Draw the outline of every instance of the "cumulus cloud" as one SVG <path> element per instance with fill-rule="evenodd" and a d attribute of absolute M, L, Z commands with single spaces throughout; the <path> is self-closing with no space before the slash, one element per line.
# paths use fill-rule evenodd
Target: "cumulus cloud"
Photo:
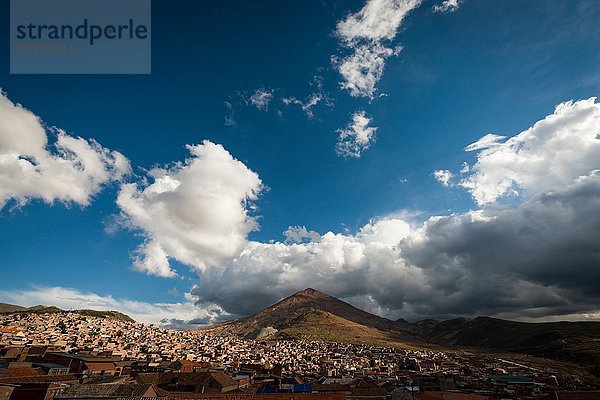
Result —
<path fill-rule="evenodd" d="M 435 12 L 452 12 L 456 11 L 459 7 L 462 1 L 460 0 L 443 0 L 442 3 L 434 5 L 431 9 Z"/>
<path fill-rule="evenodd" d="M 190 295 L 188 301 L 177 303 L 150 303 L 114 297 L 110 295 L 101 295 L 89 292 L 82 292 L 75 289 L 59 287 L 43 287 L 39 286 L 20 290 L 0 290 L 0 301 L 12 304 L 16 304 L 28 307 L 41 304 L 48 305 L 53 305 L 65 310 L 88 309 L 101 311 L 112 310 L 119 311 L 130 316 L 138 322 L 155 324 L 160 326 L 178 328 L 187 328 L 193 325 L 213 323 L 232 317 L 215 304 L 195 304 L 197 299 Z"/>
<path fill-rule="evenodd" d="M 420 5 L 421 0 L 368 0 L 362 9 L 338 22 L 335 34 L 343 46 L 350 51 L 350 55 L 332 58 L 342 77 L 341 88 L 349 91 L 352 97 L 366 97 L 371 99 L 375 97 L 377 82 L 382 78 L 386 60 L 390 57 L 399 53 L 402 47 L 390 47 L 389 43 L 394 39 L 404 19 L 409 12 Z"/>
<path fill-rule="evenodd" d="M 596 283 L 600 278 L 600 173 L 583 177 L 561 191 L 528 201 L 515 208 L 498 208 L 448 216 L 431 217 L 421 224 L 411 223 L 396 217 L 383 218 L 366 225 L 355 234 L 324 233 L 319 240 L 294 244 L 249 242 L 244 251 L 223 268 L 208 270 L 201 274 L 200 283 L 194 292 L 202 301 L 218 303 L 229 312 L 245 315 L 267 306 L 296 291 L 308 287 L 314 287 L 347 300 L 356 305 L 392 318 L 402 317 L 416 319 L 428 317 L 447 318 L 459 316 L 498 315 L 513 318 L 539 318 L 559 315 L 597 312 L 600 307 L 600 290 Z"/>
<path fill-rule="evenodd" d="M 328 292 L 381 315 L 414 319 L 429 317 L 446 318 L 460 316 L 488 315 L 529 320 L 546 320 L 565 316 L 571 319 L 591 319 L 600 310 L 600 290 L 596 284 L 600 279 L 600 150 L 594 143 L 599 139 L 594 99 L 560 104 L 555 112 L 526 131 L 536 141 L 524 140 L 522 132 L 506 141 L 523 143 L 517 152 L 530 151 L 533 141 L 538 149 L 552 147 L 560 137 L 560 147 L 565 147 L 565 141 L 578 144 L 582 151 L 579 157 L 568 158 L 554 152 L 534 153 L 546 158 L 546 164 L 559 158 L 564 179 L 558 179 L 545 190 L 525 191 L 521 203 L 511 206 L 488 204 L 481 209 L 459 214 L 429 217 L 423 223 L 410 216 L 394 215 L 371 221 L 354 234 L 328 232 L 317 237 L 306 228 L 296 227 L 286 231 L 287 242 L 265 243 L 249 241 L 240 254 L 222 266 L 201 272 L 199 285 L 193 291 L 199 300 L 219 304 L 227 311 L 236 314 L 248 314 L 273 303 L 285 296 L 309 286 Z M 505 147 L 494 140 L 479 146 L 478 163 L 493 148 Z M 521 172 L 544 181 L 548 176 L 536 173 L 537 163 L 528 163 Z M 481 164 L 475 164 L 473 174 L 481 173 Z"/>
<path fill-rule="evenodd" d="M 131 223 L 147 235 L 147 245 L 156 244 L 166 255 L 196 268 L 200 283 L 185 298 L 202 304 L 215 304 L 230 315 L 248 315 L 306 287 L 315 287 L 373 312 L 392 318 L 404 317 L 410 319 L 484 315 L 535 320 L 567 316 L 584 319 L 600 314 L 600 188 L 599 105 L 592 99 L 560 104 L 554 112 L 525 131 L 505 140 L 490 136 L 470 148 L 477 153 L 477 162 L 470 168 L 462 167 L 463 184 L 475 198 L 510 179 L 523 190 L 519 204 L 506 205 L 493 201 L 483 202 L 480 209 L 455 214 L 429 217 L 409 213 L 389 215 L 373 220 L 354 233 L 314 232 L 304 226 L 289 227 L 284 234 L 286 241 L 264 243 L 247 240 L 247 234 L 256 227 L 256 221 L 248 215 L 246 202 L 255 198 L 261 186 L 260 179 L 221 147 L 207 142 L 195 149 L 192 157 L 185 162 L 152 174 L 153 184 L 143 183 L 124 189 L 127 205 L 121 207 Z M 238 216 L 231 221 L 213 209 L 214 204 L 230 204 L 223 210 Z M 224 232 L 232 232 L 236 244 L 223 253 L 223 246 L 232 242 Z M 214 167 L 213 156 L 225 163 Z M 203 196 L 211 190 L 214 195 L 208 200 Z"/>
<path fill-rule="evenodd" d="M 598 244 L 600 175 L 592 173 L 557 191 L 525 201 L 515 209 L 500 207 L 485 211 L 484 218 L 473 219 L 469 214 L 432 219 L 424 227 L 425 239 L 413 241 L 406 248 L 404 254 L 407 260 L 414 264 L 423 266 L 431 271 L 445 271 L 430 282 L 446 295 L 419 306 L 421 313 L 446 313 L 460 311 L 466 314 L 503 312 L 532 317 L 596 310 L 600 307 L 600 293 L 594 284 L 600 277 L 600 248 Z"/>
<path fill-rule="evenodd" d="M 435 170 L 433 174 L 436 180 L 441 183 L 444 187 L 449 187 L 451 179 L 454 177 L 453 173 L 452 173 L 448 170 Z"/>
<path fill-rule="evenodd" d="M 260 110 L 267 111 L 269 104 L 273 98 L 273 90 L 261 88 L 256 89 L 249 99 L 251 104 Z"/>
<path fill-rule="evenodd" d="M 477 203 L 481 205 L 490 203 L 505 195 L 516 195 L 526 193 L 530 196 L 538 195 L 562 187 L 590 171 L 599 167 L 600 141 L 597 136 L 600 131 L 600 106 L 594 97 L 586 100 L 572 101 L 559 104 L 555 109 L 554 113 L 537 122 L 530 128 L 502 142 L 503 137 L 495 135 L 487 135 L 475 143 L 467 147 L 468 151 L 481 150 L 477 156 L 477 162 L 471 167 L 471 174 L 463 179 L 459 185 L 469 190 Z"/>
<path fill-rule="evenodd" d="M 255 200 L 262 188 L 262 183 L 257 174 L 235 159 L 221 146 L 205 140 L 202 144 L 187 146 L 191 156 L 183 162 L 167 167 L 151 169 L 148 180 L 123 185 L 118 196 L 117 203 L 121 210 L 124 221 L 130 228 L 139 230 L 146 239 L 136 252 L 134 269 L 158 276 L 171 277 L 176 275 L 168 259 L 172 258 L 202 271 L 209 266 L 219 265 L 239 253 L 246 243 L 247 234 L 258 227 L 256 219 L 249 215 L 248 209 L 251 201 Z"/>
<path fill-rule="evenodd" d="M 366 149 L 368 149 L 375 139 L 375 134 L 378 128 L 376 127 L 370 126 L 372 119 L 366 116 L 365 111 L 356 111 L 352 116 L 352 121 L 346 128 L 337 130 L 338 136 L 338 140 L 336 146 L 336 152 L 339 156 L 346 157 L 359 158 Z"/>
<path fill-rule="evenodd" d="M 310 242 L 289 244 L 249 242 L 241 254 L 222 268 L 209 270 L 201 274 L 199 286 L 193 291 L 200 299 L 221 304 L 225 309 L 237 314 L 248 314 L 268 305 L 285 296 L 309 286 L 343 297 L 372 294 L 389 289 L 395 284 L 396 291 L 422 284 L 422 276 L 416 267 L 401 266 L 396 245 L 410 232 L 408 223 L 400 220 L 383 219 L 363 227 L 356 235 L 336 234 L 329 232 Z"/>
<path fill-rule="evenodd" d="M 130 163 L 121 153 L 103 148 L 96 140 L 70 136 L 64 131 L 56 127 L 46 128 L 40 118 L 19 104 L 13 103 L 4 92 L 0 92 L 0 210 L 12 199 L 18 207 L 33 199 L 40 199 L 47 203 L 51 204 L 57 201 L 85 206 L 89 204 L 93 196 L 101 190 L 103 186 L 113 181 L 117 181 L 130 172 Z"/>

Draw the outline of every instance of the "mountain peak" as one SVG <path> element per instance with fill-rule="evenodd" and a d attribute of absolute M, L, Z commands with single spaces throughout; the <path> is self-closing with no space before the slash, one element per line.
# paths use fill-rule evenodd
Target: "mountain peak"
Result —
<path fill-rule="evenodd" d="M 322 334 L 321 330 L 336 331 L 347 333 L 350 325 L 355 327 L 359 325 L 364 328 L 361 332 L 389 332 L 398 330 L 398 324 L 387 319 L 368 313 L 332 296 L 312 288 L 306 288 L 251 316 L 226 323 L 221 324 L 215 327 L 219 333 L 226 333 L 253 338 L 256 334 L 268 329 L 294 336 L 302 336 L 311 335 L 309 326 L 319 324 L 319 329 L 314 330 Z M 362 335 L 359 331 L 356 335 Z"/>
<path fill-rule="evenodd" d="M 332 297 L 324 293 L 312 288 L 307 288 L 303 290 L 295 293 L 289 297 L 302 296 L 307 296 L 315 298 L 327 298 Z"/>

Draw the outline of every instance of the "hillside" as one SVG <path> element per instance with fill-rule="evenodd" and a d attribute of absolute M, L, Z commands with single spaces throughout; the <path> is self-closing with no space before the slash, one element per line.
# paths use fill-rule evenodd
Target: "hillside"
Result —
<path fill-rule="evenodd" d="M 17 313 L 25 314 L 32 313 L 40 314 L 57 313 L 65 313 L 66 311 L 54 306 L 37 305 L 29 308 L 17 305 L 8 304 L 4 303 L 0 303 L 0 314 Z M 72 310 L 68 312 L 72 312 L 77 313 L 83 316 L 97 317 L 113 319 L 121 321 L 136 322 L 132 318 L 125 314 L 115 311 L 100 311 L 85 309 L 83 310 Z"/>
<path fill-rule="evenodd" d="M 290 326 L 279 331 L 279 337 L 289 337 L 299 339 L 328 341 L 332 342 L 362 344 L 369 344 L 384 347 L 390 347 L 413 348 L 422 347 L 392 331 L 382 331 L 376 328 L 363 325 L 343 318 L 334 314 L 322 311 L 311 311 L 299 318 L 298 321 Z"/>
<path fill-rule="evenodd" d="M 0 313 L 8 313 L 22 311 L 26 311 L 27 309 L 28 308 L 16 305 L 15 305 L 3 303 L 0 303 Z"/>
<path fill-rule="evenodd" d="M 272 306 L 265 309 L 249 317 L 231 321 L 207 328 L 211 332 L 249 338 L 278 337 L 287 337 L 355 343 L 370 343 L 391 346 L 400 346 L 405 344 L 404 332 L 396 322 L 368 313 L 325 293 L 309 288 L 286 298 Z"/>
<path fill-rule="evenodd" d="M 120 312 L 116 311 L 101 311 L 85 309 L 83 310 L 76 310 L 80 315 L 85 316 L 97 317 L 106 318 L 127 322 L 135 322 L 135 320 L 129 316 Z"/>
<path fill-rule="evenodd" d="M 600 322 L 571 322 L 529 323 L 510 321 L 486 317 L 478 317 L 473 319 L 456 319 L 414 324 L 420 335 L 429 341 L 443 345 L 468 346 L 486 348 L 503 351 L 524 353 L 556 360 L 573 362 L 591 367 L 595 374 L 600 374 Z"/>

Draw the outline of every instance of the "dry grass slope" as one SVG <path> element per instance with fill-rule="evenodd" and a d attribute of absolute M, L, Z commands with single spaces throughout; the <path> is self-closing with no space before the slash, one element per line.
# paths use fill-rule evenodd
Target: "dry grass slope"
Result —
<path fill-rule="evenodd" d="M 306 314 L 294 325 L 279 332 L 279 335 L 283 335 L 298 339 L 318 340 L 331 342 L 361 344 L 368 344 L 383 347 L 392 347 L 408 349 L 413 349 L 422 348 L 418 344 L 412 343 L 392 332 L 381 331 L 375 328 L 362 325 L 327 312 L 321 311 L 314 311 Z"/>

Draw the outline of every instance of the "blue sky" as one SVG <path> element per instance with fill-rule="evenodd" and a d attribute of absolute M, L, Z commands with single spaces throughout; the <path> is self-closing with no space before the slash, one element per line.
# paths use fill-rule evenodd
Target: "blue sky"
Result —
<path fill-rule="evenodd" d="M 58 198 L 51 204 L 29 195 L 26 204 L 16 207 L 15 194 L 0 213 L 0 302 L 53 300 L 40 294 L 56 287 L 72 290 L 64 304 L 75 307 L 90 305 L 90 294 L 118 299 L 114 305 L 134 313 L 120 302 L 125 299 L 151 304 L 199 302 L 213 320 L 251 312 L 309 284 L 383 315 L 412 317 L 490 314 L 516 318 L 552 318 L 598 310 L 597 293 L 589 293 L 587 302 L 564 293 L 574 287 L 585 292 L 575 281 L 566 286 L 513 272 L 508 278 L 539 286 L 544 298 L 560 293 L 562 301 L 538 304 L 530 299 L 515 305 L 490 303 L 479 308 L 464 308 L 460 301 L 453 309 L 442 309 L 434 302 L 424 309 L 414 306 L 418 297 L 392 301 L 393 293 L 374 282 L 368 287 L 356 286 L 353 266 L 331 280 L 323 270 L 311 276 L 324 278 L 311 282 L 244 264 L 236 279 L 256 271 L 280 278 L 236 291 L 256 300 L 241 308 L 243 301 L 226 290 L 227 278 L 208 276 L 235 262 L 246 242 L 295 246 L 282 233 L 295 225 L 324 236 L 328 231 L 355 239 L 362 228 L 391 217 L 408 221 L 415 231 L 432 216 L 464 216 L 471 211 L 508 207 L 516 213 L 532 198 L 527 193 L 543 194 L 527 178 L 512 181 L 523 190 L 518 196 L 495 196 L 492 202 L 477 202 L 476 188 L 460 185 L 462 162 L 474 166 L 478 152 L 464 152 L 465 147 L 490 133 L 513 137 L 554 112 L 559 103 L 596 97 L 600 88 L 600 8 L 595 1 L 461 1 L 446 11 L 434 10 L 442 1 L 415 2 L 384 46 L 403 50 L 382 60 L 386 63 L 372 99 L 341 88 L 340 63 L 362 45 L 364 37 L 346 45 L 338 24 L 360 14 L 370 1 L 276 2 L 174 2 L 152 1 L 152 75 L 9 75 L 7 58 L 0 66 L 0 86 L 9 100 L 22 105 L 50 126 L 60 127 L 70 136 L 96 139 L 103 147 L 122 153 L 130 162 L 133 173 L 102 186 L 87 206 Z M 115 204 L 122 182 L 141 182 L 148 170 L 159 165 L 175 177 L 174 163 L 191 156 L 185 145 L 200 145 L 204 139 L 223 146 L 224 150 L 259 176 L 264 187 L 252 202 L 255 207 L 242 209 L 261 228 L 242 231 L 241 248 L 219 256 L 217 265 L 181 261 L 184 257 L 168 254 L 171 268 L 178 276 L 167 278 L 132 269 L 136 248 L 154 238 L 157 242 L 168 240 Z M 358 158 L 335 153 L 340 131 L 352 126 L 352 115 L 362 110 L 375 134 Z M 306 102 L 313 93 L 322 97 L 309 116 L 295 103 L 285 104 L 283 98 Z M 455 176 L 446 187 L 434 177 L 435 170 L 447 170 Z M 594 275 L 600 266 L 592 254 L 581 266 Z M 259 90 L 269 94 L 268 105 L 253 104 L 252 98 Z M 418 291 L 420 286 L 436 286 L 424 277 L 405 290 Z M 574 179 L 600 166 L 590 155 L 587 171 L 577 171 Z M 405 264 L 406 272 L 423 261 L 420 254 Z M 4 2 L 1 23 L 8 31 L 8 4 Z M 518 311 L 529 307 L 552 311 L 530 314 Z M 455 293 L 439 287 L 440 300 Z M 295 263 L 277 256 L 282 268 Z M 0 42 L 0 52 L 8 54 L 7 40 Z M 564 241 L 582 237 L 582 232 L 575 232 Z M 192 245 L 202 260 L 207 256 Z M 567 154 L 568 164 L 578 162 Z"/>

